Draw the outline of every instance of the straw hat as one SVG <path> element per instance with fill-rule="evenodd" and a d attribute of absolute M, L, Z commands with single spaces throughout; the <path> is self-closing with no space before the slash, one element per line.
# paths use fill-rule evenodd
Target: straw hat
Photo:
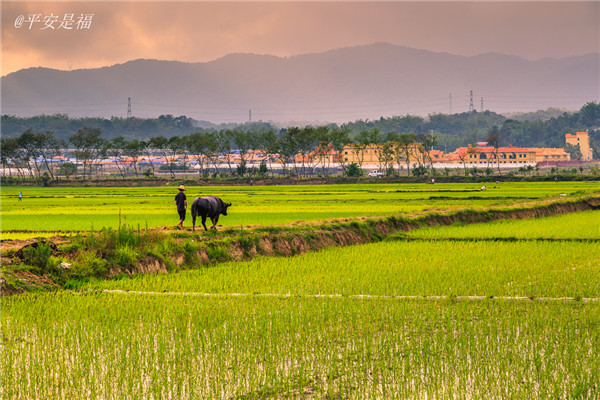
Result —
<path fill-rule="evenodd" d="M 185 189 L 183 185 L 181 185 L 177 188 L 181 191 L 185 191 Z"/>

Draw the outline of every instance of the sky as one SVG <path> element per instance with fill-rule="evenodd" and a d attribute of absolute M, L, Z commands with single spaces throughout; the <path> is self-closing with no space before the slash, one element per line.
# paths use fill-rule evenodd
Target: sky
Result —
<path fill-rule="evenodd" d="M 3 1 L 1 5 L 1 76 L 32 66 L 68 70 L 108 66 L 139 58 L 199 62 L 211 61 L 230 53 L 240 52 L 284 56 L 320 52 L 338 48 L 382 42 L 439 52 L 468 56 L 491 52 L 513 55 L 532 60 L 548 57 L 558 58 L 600 52 L 600 1 L 526 2 L 520 1 L 414 2 L 404 1 L 366 2 L 346 1 L 262 2 L 186 1 L 109 1 L 101 2 L 79 1 Z"/>

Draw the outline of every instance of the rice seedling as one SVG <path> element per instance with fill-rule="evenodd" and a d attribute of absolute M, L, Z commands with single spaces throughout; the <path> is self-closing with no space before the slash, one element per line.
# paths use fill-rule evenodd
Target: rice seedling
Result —
<path fill-rule="evenodd" d="M 570 182 L 566 183 L 509 183 L 497 185 L 489 184 L 489 189 L 483 192 L 479 190 L 480 184 L 438 184 L 434 185 L 416 184 L 313 185 L 188 187 L 188 199 L 207 194 L 217 195 L 234 204 L 228 217 L 219 220 L 223 225 L 235 227 L 244 226 L 288 224 L 298 221 L 313 221 L 364 216 L 407 215 L 426 212 L 459 209 L 483 209 L 491 205 L 502 206 L 529 200 L 540 200 L 561 194 L 574 194 L 599 193 L 600 182 Z M 177 222 L 173 204 L 174 190 L 170 187 L 106 188 L 79 187 L 23 188 L 16 187 L 3 190 L 0 196 L 2 203 L 2 224 L 3 238 L 22 238 L 26 231 L 31 231 L 31 238 L 45 231 L 89 231 L 93 227 L 97 230 L 104 227 L 116 229 L 120 225 L 149 227 L 174 226 Z M 25 194 L 24 201 L 18 202 L 16 195 L 21 189 Z"/>
<path fill-rule="evenodd" d="M 413 238 L 447 238 L 464 239 L 493 238 L 540 239 L 544 238 L 555 239 L 600 239 L 600 211 L 595 210 L 535 219 L 526 219 L 517 221 L 511 220 L 503 220 L 482 224 L 474 224 L 458 226 L 428 227 L 412 231 L 403 235 Z"/>
<path fill-rule="evenodd" d="M 600 398 L 600 248 L 595 241 L 502 240 L 508 238 L 540 239 L 544 231 L 556 239 L 598 238 L 593 229 L 597 211 L 537 220 L 425 229 L 377 243 L 324 250 L 292 257 L 260 257 L 247 262 L 227 261 L 171 274 L 123 276 L 108 280 L 71 280 L 66 286 L 75 290 L 2 297 L 1 329 L 0 397 L 15 399 L 45 398 L 58 399 L 89 398 L 118 399 L 161 398 L 194 399 L 341 398 L 364 399 L 450 398 L 593 399 Z M 452 185 L 412 185 L 343 185 L 332 187 L 217 188 L 222 196 L 238 197 L 240 216 L 264 206 L 265 235 L 280 231 L 274 221 L 294 222 L 296 218 L 325 218 L 317 212 L 364 215 L 399 215 L 434 209 L 452 210 L 514 204 L 526 198 L 543 199 L 560 193 L 598 191 L 598 184 L 581 182 L 570 184 L 502 184 L 493 192 L 462 192 Z M 212 247 L 201 242 L 177 242 L 172 235 L 153 242 L 131 224 L 118 230 L 102 229 L 102 217 L 93 213 L 97 234 L 75 237 L 73 245 L 82 249 L 71 268 L 84 278 L 135 258 L 134 248 L 142 248 L 160 258 L 176 249 L 193 263 L 200 247 L 226 261 L 225 240 Z M 114 200 L 113 210 L 146 194 L 144 189 L 91 189 L 92 197 Z M 164 206 L 149 199 L 148 210 L 171 210 L 169 189 L 163 190 Z M 101 262 L 88 249 L 99 247 L 112 251 L 110 258 Z M 68 196 L 81 195 L 81 190 L 70 188 Z M 10 203 L 8 215 L 19 215 Z"/>
<path fill-rule="evenodd" d="M 2 397 L 18 399 L 39 398 L 67 399 L 78 398 L 134 399 L 143 398 L 213 399 L 234 398 L 453 398 L 597 398 L 600 388 L 597 378 L 600 371 L 598 322 L 600 318 L 600 306 L 595 304 L 526 303 L 451 301 L 406 301 L 335 298 L 173 298 L 99 293 L 77 295 L 69 292 L 53 294 L 18 296 L 3 303 Z"/>

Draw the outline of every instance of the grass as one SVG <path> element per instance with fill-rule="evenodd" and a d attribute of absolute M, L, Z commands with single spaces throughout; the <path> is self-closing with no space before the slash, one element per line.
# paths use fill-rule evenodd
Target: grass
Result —
<path fill-rule="evenodd" d="M 526 219 L 517 221 L 509 220 L 502 220 L 489 223 L 457 226 L 433 227 L 418 229 L 402 235 L 413 238 L 490 238 L 515 238 L 519 239 L 538 238 L 563 239 L 600 239 L 600 211 L 590 211 L 553 216 L 540 219 Z"/>
<path fill-rule="evenodd" d="M 597 242 L 571 240 L 593 236 L 598 210 L 541 219 L 422 229 L 379 243 L 328 249 L 292 257 L 256 258 L 248 262 L 225 262 L 165 275 L 120 276 L 111 280 L 73 280 L 68 285 L 75 289 L 2 298 L 2 345 L 0 398 L 87 398 L 126 399 L 149 398 L 205 399 L 350 398 L 431 398 L 600 399 L 600 279 L 600 247 Z M 174 239 L 146 243 L 145 233 L 129 229 L 118 232 L 99 229 L 95 237 L 76 238 L 84 248 L 88 240 L 101 240 L 103 248 L 121 249 L 107 263 L 126 263 L 133 258 L 131 247 L 138 241 L 159 255 L 172 250 Z M 504 193 L 507 206 L 526 196 L 540 199 L 581 188 L 538 184 L 515 185 Z M 419 197 L 432 186 L 416 185 L 407 198 L 394 200 L 429 209 L 431 200 Z M 497 194 L 493 199 L 446 200 L 451 207 L 480 207 L 503 202 Z M 309 198 L 320 189 L 343 207 L 343 197 L 330 187 L 305 189 Z M 192 259 L 202 242 L 191 242 L 177 250 Z M 81 260 L 71 268 L 105 268 L 109 265 L 94 265 L 92 253 L 88 262 Z M 225 258 L 221 242 L 210 251 Z M 269 225 L 262 233 L 279 232 L 277 225 Z M 542 241 L 545 234 L 564 241 Z M 291 192 L 304 188 L 269 188 Z M 525 240 L 505 241 L 508 234 Z M 484 296 L 470 301 L 462 296 Z M 379 199 L 364 203 L 372 207 Z M 265 195 L 256 205 L 271 198 Z M 502 299 L 517 296 L 525 300 Z"/>
<path fill-rule="evenodd" d="M 303 295 L 330 294 L 352 295 L 363 294 L 385 296 L 428 296 L 451 295 L 550 297 L 576 296 L 585 297 L 600 297 L 600 247 L 597 243 L 543 242 L 456 242 L 452 241 L 434 242 L 400 242 L 396 241 L 327 249 L 289 258 L 260 257 L 247 262 L 229 262 L 212 267 L 160 276 L 141 275 L 133 279 L 114 281 L 95 281 L 88 288 L 154 291 L 219 293 L 271 293 Z"/>
<path fill-rule="evenodd" d="M 37 398 L 176 398 L 180 399 L 333 398 L 451 398 L 455 396 L 481 398 L 598 398 L 600 363 L 598 359 L 600 306 L 594 305 L 544 303 L 391 301 L 377 300 L 280 298 L 176 298 L 101 294 L 79 295 L 63 292 L 54 295 L 20 296 L 5 303 L 3 313 L 2 398 L 27 398 L 35 392 Z"/>
<path fill-rule="evenodd" d="M 491 206 L 505 206 L 520 202 L 540 200 L 561 194 L 575 195 L 600 192 L 600 182 L 553 183 L 516 183 L 490 184 L 485 192 L 478 191 L 480 184 L 401 184 L 323 185 L 188 187 L 187 194 L 190 203 L 196 196 L 214 194 L 233 204 L 228 216 L 220 218 L 219 223 L 226 227 L 287 224 L 299 221 L 316 221 L 334 218 L 352 218 L 360 216 L 411 215 L 427 212 L 460 209 L 481 209 Z M 33 237 L 60 231 L 82 231 L 97 230 L 104 227 L 116 229 L 120 225 L 150 227 L 165 226 L 174 227 L 178 221 L 173 202 L 176 190 L 171 187 L 95 188 L 86 187 L 56 188 L 11 187 L 2 191 L 2 239 Z M 17 194 L 21 190 L 25 195 L 23 202 L 17 201 Z M 184 226 L 190 227 L 192 218 L 189 214 Z"/>

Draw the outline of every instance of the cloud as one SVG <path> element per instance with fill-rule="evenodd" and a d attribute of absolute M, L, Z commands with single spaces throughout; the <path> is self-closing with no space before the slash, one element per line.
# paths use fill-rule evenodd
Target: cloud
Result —
<path fill-rule="evenodd" d="M 212 60 L 233 52 L 249 52 L 285 56 L 382 41 L 423 49 L 467 55 L 489 52 L 497 52 L 535 59 L 548 56 L 559 57 L 600 51 L 598 43 L 600 3 L 596 2 L 260 2 L 94 2 L 2 2 L 2 75 L 27 67 L 41 66 L 61 69 L 100 67 L 139 58 L 149 58 L 199 62 Z M 15 18 L 30 14 L 53 15 L 63 18 L 65 14 L 94 14 L 90 30 L 42 30 L 39 26 L 15 28 Z"/>

